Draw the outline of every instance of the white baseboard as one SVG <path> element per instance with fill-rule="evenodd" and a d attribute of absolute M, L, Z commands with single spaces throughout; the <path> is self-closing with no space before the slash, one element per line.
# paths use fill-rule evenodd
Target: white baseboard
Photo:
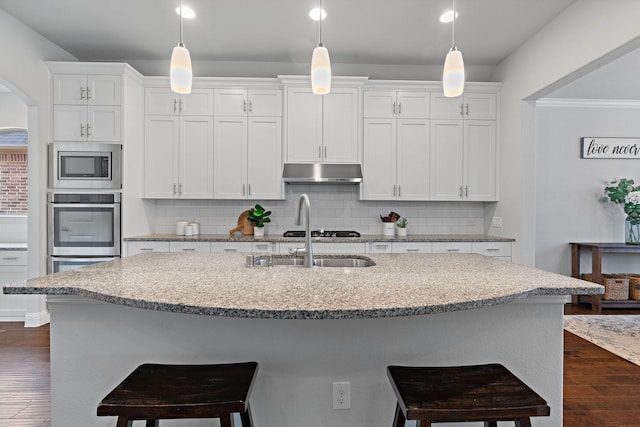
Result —
<path fill-rule="evenodd" d="M 46 324 L 50 322 L 50 315 L 49 311 L 45 310 L 37 313 L 27 313 L 24 317 L 25 327 L 38 327 Z"/>
<path fill-rule="evenodd" d="M 25 317 L 26 310 L 22 309 L 0 309 L 0 322 L 20 322 L 24 321 Z"/>

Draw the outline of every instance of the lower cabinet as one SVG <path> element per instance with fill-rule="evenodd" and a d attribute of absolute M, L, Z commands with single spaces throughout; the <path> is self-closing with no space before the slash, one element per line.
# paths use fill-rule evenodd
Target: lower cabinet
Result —
<path fill-rule="evenodd" d="M 27 251 L 0 250 L 0 288 L 2 285 L 27 279 Z M 0 289 L 0 321 L 23 321 L 27 310 L 27 295 L 4 295 Z"/>

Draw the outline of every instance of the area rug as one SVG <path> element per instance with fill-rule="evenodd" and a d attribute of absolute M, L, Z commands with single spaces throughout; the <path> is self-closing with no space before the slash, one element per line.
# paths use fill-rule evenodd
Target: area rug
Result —
<path fill-rule="evenodd" d="M 601 347 L 637 365 L 640 365 L 640 315 L 564 315 L 564 329 Z"/>

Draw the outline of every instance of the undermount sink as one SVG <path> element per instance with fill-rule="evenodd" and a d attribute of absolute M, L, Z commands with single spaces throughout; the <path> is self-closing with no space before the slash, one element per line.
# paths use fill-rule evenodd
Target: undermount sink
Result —
<path fill-rule="evenodd" d="M 348 255 L 346 256 L 334 255 L 332 256 L 320 256 L 314 257 L 313 265 L 317 267 L 331 267 L 354 268 L 370 267 L 376 265 L 374 261 L 367 257 L 363 256 L 354 256 Z M 272 266 L 288 266 L 292 267 L 297 266 L 303 267 L 303 258 L 299 257 L 283 255 L 284 256 L 274 255 L 268 255 L 264 256 L 257 256 L 253 258 L 252 266 L 261 266 L 265 267 Z"/>

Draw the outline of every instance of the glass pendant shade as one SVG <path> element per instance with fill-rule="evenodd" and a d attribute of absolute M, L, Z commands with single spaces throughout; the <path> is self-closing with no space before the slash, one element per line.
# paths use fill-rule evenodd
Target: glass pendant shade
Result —
<path fill-rule="evenodd" d="M 191 93 L 192 81 L 192 68 L 190 54 L 182 42 L 173 48 L 170 66 L 170 74 L 171 90 L 177 93 L 183 94 L 187 94 Z"/>
<path fill-rule="evenodd" d="M 319 44 L 313 51 L 311 66 L 311 81 L 313 93 L 321 95 L 329 93 L 331 88 L 331 67 L 328 49 L 321 44 Z"/>
<path fill-rule="evenodd" d="M 463 58 L 461 52 L 454 47 L 449 52 L 446 57 L 444 66 L 443 77 L 443 85 L 444 95 L 447 97 L 455 97 L 463 94 L 465 81 L 465 74 Z"/>

